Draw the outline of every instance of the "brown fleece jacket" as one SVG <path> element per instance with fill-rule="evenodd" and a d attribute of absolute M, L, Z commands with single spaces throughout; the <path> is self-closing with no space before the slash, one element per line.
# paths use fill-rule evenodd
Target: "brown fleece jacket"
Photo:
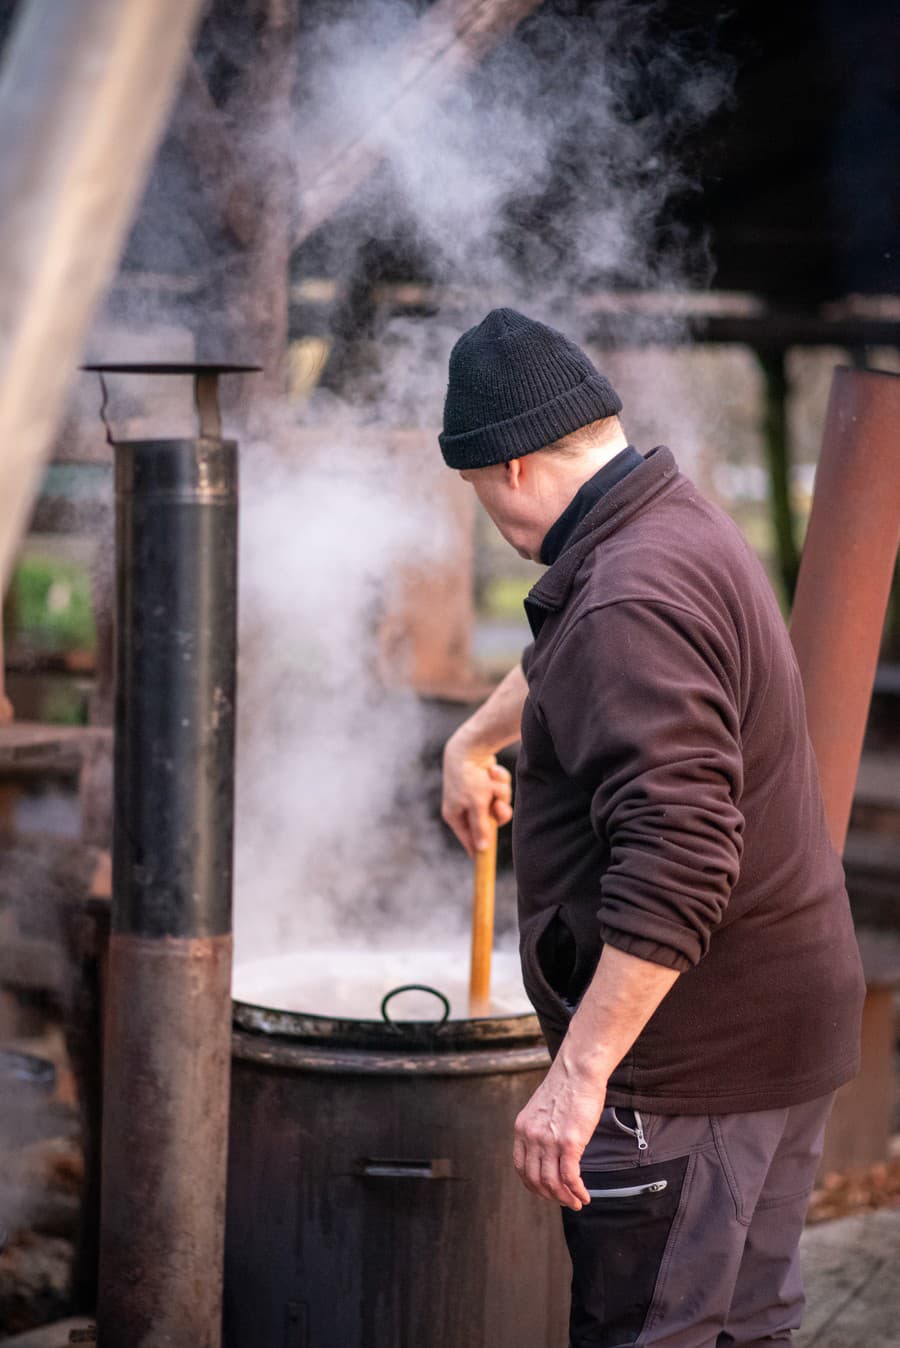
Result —
<path fill-rule="evenodd" d="M 523 716 L 513 832 L 524 978 L 552 1051 L 559 1045 L 573 1007 L 593 974 L 603 943 L 683 973 L 611 1078 L 607 1102 L 666 1113 L 720 1113 L 781 1108 L 826 1094 L 857 1072 L 864 985 L 840 860 L 830 843 L 794 651 L 766 573 L 736 525 L 680 472 L 669 449 L 659 446 L 604 496 L 582 521 L 564 552 L 533 588 L 525 604 L 535 639 L 524 660 L 530 690 Z"/>

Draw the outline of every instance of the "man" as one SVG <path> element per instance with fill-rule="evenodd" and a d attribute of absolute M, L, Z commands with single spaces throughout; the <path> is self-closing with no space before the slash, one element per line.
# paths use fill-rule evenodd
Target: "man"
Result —
<path fill-rule="evenodd" d="M 487 818 L 511 819 L 510 782 L 493 755 L 520 737 L 513 835 L 524 981 L 554 1059 L 546 1077 L 517 1120 L 513 1159 L 523 1181 L 535 1194 L 560 1204 L 573 1267 L 570 1346 L 697 1348 L 788 1343 L 804 1305 L 796 1253 L 833 1091 L 857 1072 L 863 982 L 840 860 L 829 841 L 797 665 L 781 614 L 760 563 L 729 516 L 703 498 L 664 445 L 642 455 L 629 445 L 618 417 L 622 403 L 609 383 L 565 336 L 510 309 L 499 309 L 462 337 L 452 352 L 441 446 L 446 463 L 469 482 L 504 538 L 523 556 L 548 566 L 524 602 L 534 639 L 522 662 L 445 746 L 444 817 L 470 852 L 484 843 Z"/>

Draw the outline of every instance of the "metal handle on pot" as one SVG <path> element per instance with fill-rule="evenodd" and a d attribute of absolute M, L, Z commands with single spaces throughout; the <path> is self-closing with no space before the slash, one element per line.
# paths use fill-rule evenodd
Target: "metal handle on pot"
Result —
<path fill-rule="evenodd" d="M 452 1178 L 452 1164 L 449 1159 L 409 1160 L 390 1158 L 372 1158 L 359 1161 L 356 1167 L 356 1173 L 367 1178 L 435 1180 Z"/>
<path fill-rule="evenodd" d="M 398 994 L 410 991 L 421 991 L 435 996 L 442 1003 L 444 1010 L 442 1017 L 433 1023 L 439 1027 L 446 1023 L 450 1014 L 450 1003 L 447 997 L 437 989 L 427 985 L 417 984 L 400 985 L 386 994 L 383 998 L 381 1004 L 381 1013 L 385 1022 L 394 1029 L 402 1033 L 403 1025 L 393 1020 L 388 1013 L 388 1004 Z"/>

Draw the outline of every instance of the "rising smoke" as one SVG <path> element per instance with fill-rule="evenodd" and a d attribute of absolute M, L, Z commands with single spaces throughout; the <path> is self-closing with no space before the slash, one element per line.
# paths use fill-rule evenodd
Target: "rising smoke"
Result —
<path fill-rule="evenodd" d="M 418 317 L 374 313 L 365 367 L 307 401 L 270 408 L 264 441 L 244 444 L 242 457 L 241 636 L 237 836 L 236 923 L 239 957 L 342 941 L 443 941 L 462 932 L 467 895 L 465 859 L 452 852 L 421 796 L 421 758 L 426 722 L 415 694 L 385 678 L 376 633 L 409 560 L 446 564 L 454 545 L 439 484 L 442 469 L 436 444 L 449 350 L 457 336 L 494 304 L 514 305 L 588 342 L 592 328 L 591 293 L 618 288 L 674 289 L 707 284 L 711 268 L 703 239 L 683 236 L 668 213 L 673 200 L 696 187 L 683 147 L 727 97 L 727 80 L 711 54 L 711 37 L 668 32 L 661 4 L 545 4 L 460 82 L 422 80 L 412 91 L 398 87 L 397 63 L 422 10 L 398 0 L 346 2 L 303 10 L 296 101 L 281 124 L 264 127 L 297 183 L 294 204 L 301 219 L 311 163 L 322 144 L 358 145 L 375 135 L 381 161 L 342 208 L 310 238 L 303 267 L 344 283 L 376 249 L 412 257 L 433 286 L 429 309 Z M 210 236 L 196 225 L 199 200 L 180 190 L 168 198 L 165 176 L 158 174 L 134 237 L 159 255 L 168 229 L 176 249 Z M 666 398 L 666 416 L 678 415 L 685 457 L 701 415 L 688 390 L 649 389 L 644 410 L 652 418 L 654 397 Z M 421 457 L 392 455 L 379 428 L 421 428 Z M 227 58 L 234 69 L 254 54 L 229 28 Z M 299 426 L 318 426 L 318 453 L 296 447 Z M 329 342 L 342 316 L 336 311 L 320 320 L 320 335 Z M 191 326 L 208 340 L 211 315 L 194 313 Z M 171 171 L 185 187 L 183 163 Z M 619 356 L 612 370 L 629 375 Z M 194 268 L 215 265 L 197 255 Z"/>

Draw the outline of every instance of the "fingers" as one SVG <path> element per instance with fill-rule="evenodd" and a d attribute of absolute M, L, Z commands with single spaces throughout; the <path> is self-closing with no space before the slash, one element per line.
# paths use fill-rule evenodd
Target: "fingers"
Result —
<path fill-rule="evenodd" d="M 468 812 L 470 830 L 476 850 L 482 850 L 490 846 L 492 837 L 492 823 L 503 824 L 508 823 L 512 816 L 512 809 L 503 797 L 501 785 L 501 793 L 493 795 L 483 802 L 479 802 L 470 808 Z"/>
<path fill-rule="evenodd" d="M 541 1164 L 541 1176 L 544 1186 L 555 1201 L 575 1211 L 580 1211 L 583 1205 L 582 1201 L 562 1178 L 561 1168 L 562 1164 L 562 1157 L 556 1150 L 543 1154 Z"/>
<path fill-rule="evenodd" d="M 589 1197 L 580 1180 L 580 1174 L 576 1163 L 579 1185 L 585 1196 L 584 1201 L 562 1177 L 562 1154 L 556 1145 L 551 1145 L 540 1152 L 539 1171 L 543 1195 L 575 1211 L 580 1211 L 585 1200 L 589 1202 Z"/>
<path fill-rule="evenodd" d="M 491 807 L 491 813 L 496 822 L 501 826 L 506 824 L 512 819 L 513 813 L 511 806 L 498 798 L 495 798 Z"/>
<path fill-rule="evenodd" d="M 471 832 L 468 815 L 464 809 L 450 807 L 445 805 L 442 809 L 442 817 L 444 821 L 451 829 L 469 856 L 474 858 L 474 843 Z"/>
<path fill-rule="evenodd" d="M 578 1181 L 566 1182 L 562 1176 L 562 1159 L 554 1150 L 542 1150 L 539 1146 L 522 1146 L 519 1161 L 516 1167 L 526 1188 L 541 1198 L 558 1203 L 578 1212 L 590 1199 L 581 1179 L 577 1163 L 575 1161 L 575 1173 Z M 567 1170 L 571 1171 L 567 1160 Z"/>
<path fill-rule="evenodd" d="M 491 814 L 499 825 L 504 825 L 511 820 L 513 812 L 511 803 L 512 789 L 512 778 L 508 769 L 498 764 L 492 764 L 488 771 L 494 793 L 490 809 Z"/>
<path fill-rule="evenodd" d="M 490 827 L 491 812 L 489 807 L 475 806 L 468 811 L 468 819 L 470 832 L 475 851 L 482 851 L 489 847 L 491 838 Z"/>
<path fill-rule="evenodd" d="M 490 847 L 494 836 L 492 825 L 496 817 L 493 811 L 493 801 L 469 811 L 469 823 L 476 850 L 481 851 Z"/>
<path fill-rule="evenodd" d="M 441 814 L 444 822 L 450 827 L 469 856 L 473 858 L 476 850 L 482 850 L 490 845 L 490 830 L 489 825 L 492 818 L 499 826 L 508 823 L 512 817 L 512 808 L 500 800 L 494 800 L 486 807 L 455 808 L 443 807 Z"/>
<path fill-rule="evenodd" d="M 494 801 L 501 801 L 507 805 L 511 804 L 512 790 L 512 778 L 508 769 L 498 764 L 492 764 L 486 772 L 490 780 Z"/>
<path fill-rule="evenodd" d="M 461 771 L 455 759 L 445 757 L 442 817 L 454 833 L 470 857 L 490 845 L 493 824 L 506 825 L 512 818 L 512 778 L 509 770 L 495 762 L 483 764 L 471 764 Z"/>
<path fill-rule="evenodd" d="M 525 1172 L 524 1176 L 527 1187 L 533 1192 L 542 1198 L 552 1198 L 551 1192 L 544 1184 L 542 1171 L 543 1165 L 543 1156 L 539 1146 L 529 1145 L 526 1150 L 525 1167 Z"/>
<path fill-rule="evenodd" d="M 578 1203 L 577 1211 L 582 1206 L 590 1203 L 590 1196 L 582 1178 L 578 1155 L 574 1149 L 567 1149 L 560 1154 L 559 1168 L 561 1181 Z"/>
<path fill-rule="evenodd" d="M 517 1128 L 513 1152 L 514 1165 L 525 1187 L 537 1196 L 577 1211 L 591 1201 L 581 1176 L 577 1153 L 574 1148 L 561 1151 L 557 1143 L 539 1139 L 535 1132 L 529 1134 L 527 1124 L 523 1129 Z"/>

